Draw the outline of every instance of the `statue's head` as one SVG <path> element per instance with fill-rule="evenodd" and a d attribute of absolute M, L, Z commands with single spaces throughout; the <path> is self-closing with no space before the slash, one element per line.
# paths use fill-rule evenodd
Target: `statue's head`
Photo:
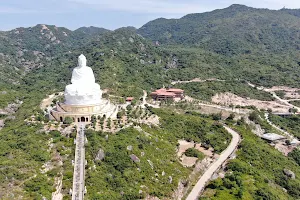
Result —
<path fill-rule="evenodd" d="M 85 67 L 86 65 L 86 61 L 87 63 L 86 58 L 82 53 L 78 58 L 78 67 Z"/>

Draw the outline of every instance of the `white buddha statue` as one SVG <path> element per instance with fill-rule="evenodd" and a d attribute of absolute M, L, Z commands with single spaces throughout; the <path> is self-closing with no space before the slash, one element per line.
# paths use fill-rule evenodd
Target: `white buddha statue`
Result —
<path fill-rule="evenodd" d="M 95 79 L 93 71 L 90 67 L 86 66 L 86 58 L 85 56 L 81 54 L 78 58 L 78 65 L 77 67 L 73 69 L 71 81 L 72 84 L 66 86 L 64 96 L 65 94 L 65 104 L 74 105 L 90 105 L 99 104 L 101 101 L 102 96 L 102 92 L 99 84 L 95 83 Z"/>

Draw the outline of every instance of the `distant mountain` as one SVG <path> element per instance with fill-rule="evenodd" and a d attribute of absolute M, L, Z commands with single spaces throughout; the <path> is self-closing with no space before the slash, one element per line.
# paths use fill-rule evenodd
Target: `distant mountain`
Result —
<path fill-rule="evenodd" d="M 35 68 L 42 67 L 54 57 L 58 56 L 59 54 L 71 51 L 93 40 L 97 40 L 104 34 L 109 32 L 109 30 L 93 27 L 83 27 L 74 31 L 61 27 L 57 27 L 53 25 L 46 25 L 40 24 L 33 27 L 25 28 L 17 28 L 10 31 L 4 31 L 0 32 L 0 67 L 1 71 L 0 76 L 0 82 L 13 83 L 17 84 L 23 71 L 29 71 Z"/>
<path fill-rule="evenodd" d="M 281 85 L 298 86 L 300 70 L 300 40 L 299 36 L 300 30 L 300 10 L 283 9 L 279 10 L 258 9 L 240 5 L 233 5 L 227 8 L 199 14 L 190 14 L 178 19 L 166 19 L 160 18 L 146 24 L 139 29 L 132 27 L 125 27 L 112 31 L 95 27 L 82 27 L 74 31 L 61 27 L 40 24 L 29 28 L 19 28 L 9 31 L 0 32 L 0 82 L 18 84 L 21 75 L 28 73 L 33 69 L 55 64 L 53 59 L 63 56 L 70 57 L 74 60 L 76 55 L 82 53 L 87 54 L 96 65 L 105 57 L 104 61 L 105 65 L 112 64 L 111 70 L 116 65 L 109 56 L 113 50 L 113 60 L 119 65 L 118 69 L 126 70 L 136 63 L 139 74 L 143 71 L 150 73 L 146 76 L 142 75 L 136 77 L 146 77 L 156 76 L 154 85 L 159 85 L 159 76 L 163 83 L 167 80 L 189 80 L 197 77 L 206 78 L 234 79 L 250 81 L 263 86 Z M 107 74 L 101 72 L 102 76 L 107 76 L 109 81 L 117 81 L 116 78 L 123 78 L 123 75 L 130 76 L 135 73 L 128 73 L 113 78 L 108 69 Z M 152 71 L 149 63 L 157 63 L 161 66 Z M 146 44 L 148 52 L 143 53 Z M 131 79 L 134 85 L 136 79 Z M 144 82 L 138 78 L 140 83 Z M 158 76 L 158 72 L 163 74 Z"/>
<path fill-rule="evenodd" d="M 87 35 L 100 35 L 105 33 L 110 32 L 110 30 L 103 28 L 96 27 L 92 26 L 88 27 L 81 27 L 75 30 L 74 33 L 78 33 L 76 34 L 81 33 Z"/>
<path fill-rule="evenodd" d="M 98 40 L 93 40 L 69 52 L 59 54 L 43 67 L 37 68 L 30 71 L 23 79 L 26 85 L 32 90 L 36 90 L 36 86 L 48 88 L 48 91 L 54 88 L 63 90 L 66 84 L 69 84 L 72 70 L 77 64 L 77 58 L 82 52 L 87 58 L 87 65 L 92 67 L 96 78 L 96 82 L 100 83 L 102 88 L 109 88 L 110 92 L 117 93 L 118 95 L 125 96 L 129 95 L 138 97 L 142 93 L 142 89 L 147 89 L 160 87 L 165 83 L 170 82 L 170 77 L 167 77 L 166 70 L 167 64 L 172 58 L 168 53 L 163 51 L 152 43 L 136 33 L 136 30 L 131 27 L 126 27 L 111 31 L 105 34 Z"/>
<path fill-rule="evenodd" d="M 158 41 L 162 44 L 178 44 L 195 46 L 221 54 L 226 55 L 247 54 L 255 52 L 264 52 L 279 53 L 291 51 L 295 51 L 300 49 L 300 40 L 299 36 L 300 28 L 300 10 L 290 10 L 286 9 L 278 10 L 258 9 L 236 4 L 227 8 L 205 13 L 187 15 L 179 19 L 167 19 L 161 18 L 150 22 L 141 27 L 138 31 L 139 34 L 154 41 Z"/>

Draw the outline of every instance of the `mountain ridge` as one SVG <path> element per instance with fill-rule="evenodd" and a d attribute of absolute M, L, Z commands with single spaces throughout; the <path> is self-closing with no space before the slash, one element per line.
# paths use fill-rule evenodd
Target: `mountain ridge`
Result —
<path fill-rule="evenodd" d="M 296 51 L 300 44 L 298 34 L 300 30 L 300 21 L 298 17 L 290 14 L 285 10 L 277 10 L 259 9 L 238 5 L 233 5 L 227 8 L 215 10 L 211 12 L 190 14 L 178 19 L 158 19 L 148 22 L 138 30 L 138 33 L 153 41 L 158 41 L 162 44 L 181 44 L 200 47 L 224 55 L 231 55 L 248 53 L 250 51 L 258 51 L 282 52 L 288 45 L 293 47 Z"/>

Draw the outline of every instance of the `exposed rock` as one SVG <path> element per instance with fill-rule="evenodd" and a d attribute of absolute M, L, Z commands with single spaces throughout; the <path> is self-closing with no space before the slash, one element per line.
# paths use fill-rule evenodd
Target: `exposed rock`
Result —
<path fill-rule="evenodd" d="M 103 149 L 100 148 L 98 151 L 98 152 L 95 158 L 95 161 L 101 161 L 105 158 L 105 154 Z"/>
<path fill-rule="evenodd" d="M 5 125 L 4 120 L 0 120 L 0 131 Z"/>
<path fill-rule="evenodd" d="M 139 163 L 140 161 L 140 160 L 136 155 L 132 154 L 130 155 L 131 161 L 132 159 L 135 163 Z"/>
<path fill-rule="evenodd" d="M 163 170 L 162 175 L 163 176 L 165 176 L 165 172 Z"/>
<path fill-rule="evenodd" d="M 168 62 L 166 68 L 168 69 L 173 68 L 177 68 L 178 66 L 178 59 L 175 57 L 173 57 L 171 61 Z"/>
<path fill-rule="evenodd" d="M 172 176 L 167 177 L 169 178 L 169 182 L 171 185 L 173 178 L 172 180 Z"/>
<path fill-rule="evenodd" d="M 153 170 L 153 167 L 154 169 L 153 163 L 149 160 L 147 160 L 147 161 Z"/>
<path fill-rule="evenodd" d="M 47 39 L 51 39 L 51 35 L 47 34 L 45 34 L 45 36 Z"/>
<path fill-rule="evenodd" d="M 293 171 L 286 169 L 283 170 L 283 171 L 285 175 L 286 175 L 290 178 L 295 179 L 295 173 Z"/>
<path fill-rule="evenodd" d="M 128 147 L 127 145 L 127 150 L 130 151 L 132 151 L 133 148 L 130 144 Z"/>
<path fill-rule="evenodd" d="M 144 44 L 142 42 L 140 45 L 140 49 L 141 51 L 145 51 L 146 49 Z"/>
<path fill-rule="evenodd" d="M 22 52 L 21 50 L 17 52 L 17 55 L 20 57 L 24 55 L 23 50 Z"/>
<path fill-rule="evenodd" d="M 129 41 L 130 43 L 134 43 L 134 39 L 131 37 L 130 36 Z"/>

